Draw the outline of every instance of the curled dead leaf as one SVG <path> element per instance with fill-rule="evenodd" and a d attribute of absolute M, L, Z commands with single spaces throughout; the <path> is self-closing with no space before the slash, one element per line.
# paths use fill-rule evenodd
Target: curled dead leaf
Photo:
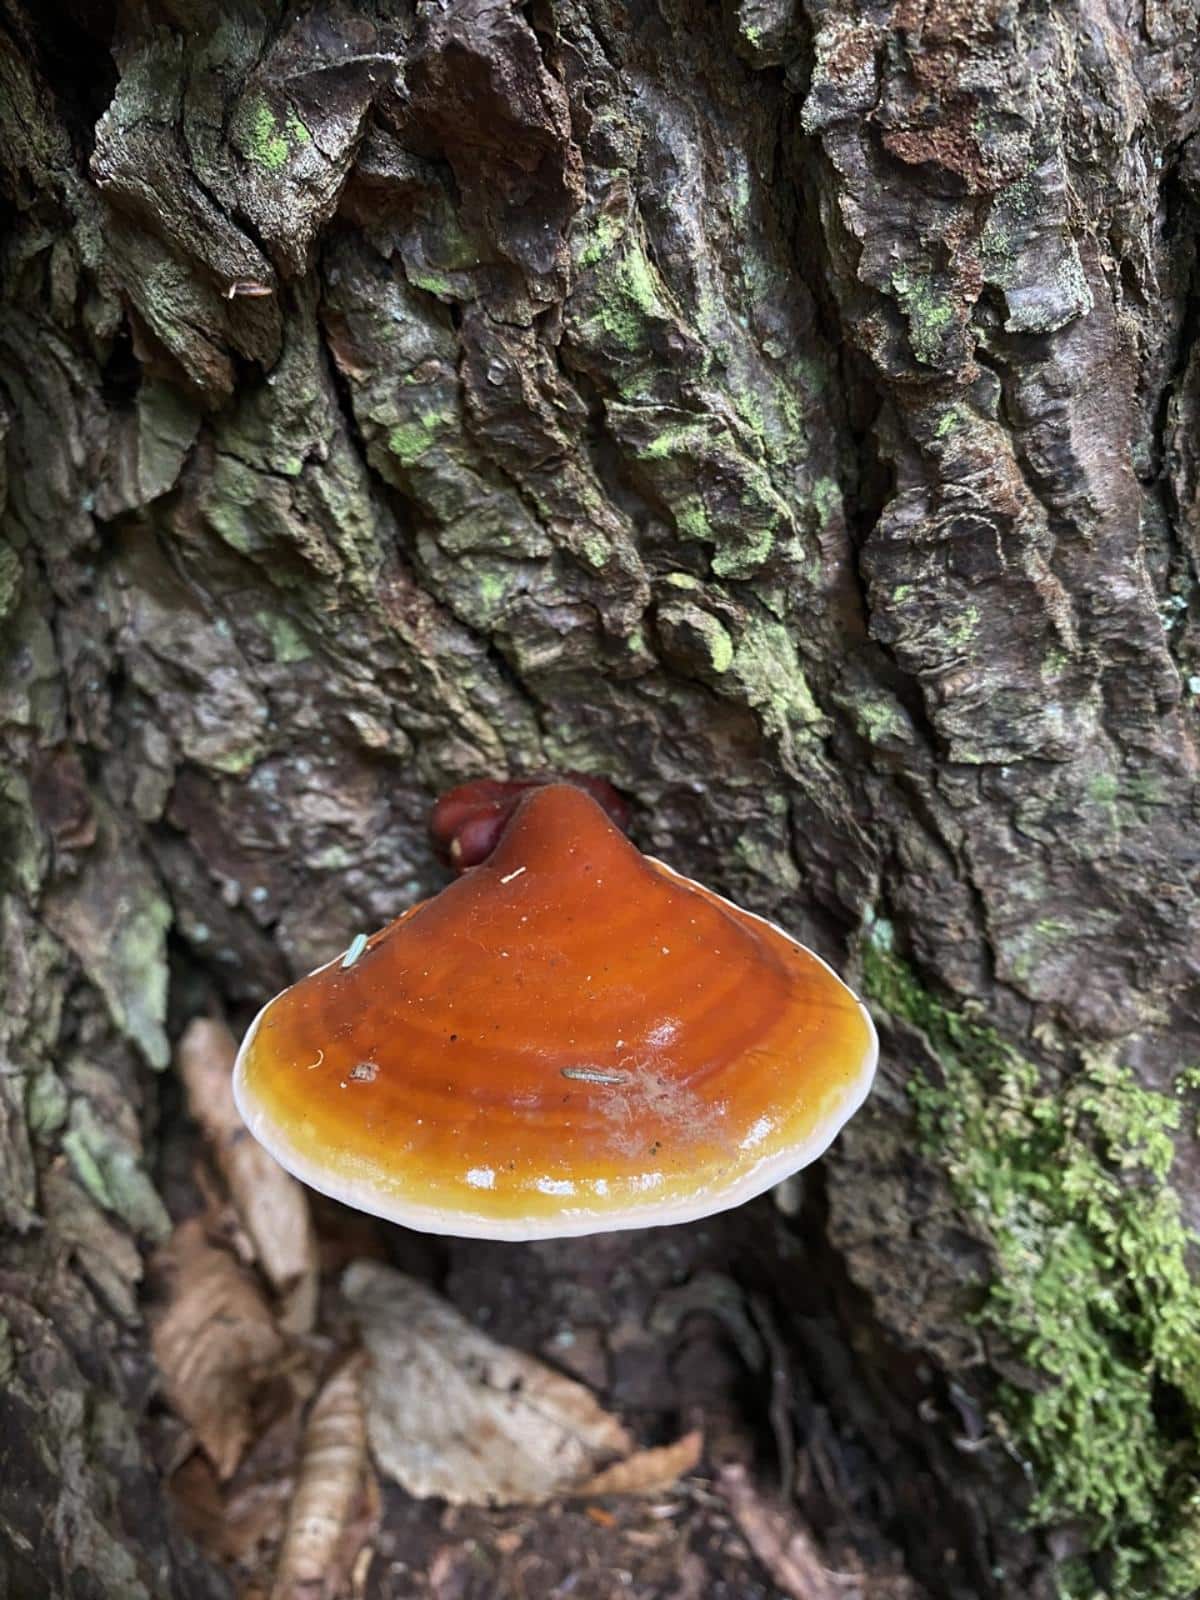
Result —
<path fill-rule="evenodd" d="M 638 1451 L 602 1470 L 573 1491 L 575 1495 L 595 1496 L 604 1495 L 657 1494 L 672 1488 L 679 1478 L 695 1470 L 703 1454 L 703 1433 L 697 1428 L 669 1445 Z"/>
<path fill-rule="evenodd" d="M 367 1442 L 362 1389 L 363 1357 L 354 1355 L 334 1372 L 314 1400 L 305 1429 L 299 1475 L 276 1571 L 272 1600 L 291 1600 L 299 1587 L 321 1581 L 330 1568 L 359 1496 L 366 1459 Z"/>
<path fill-rule="evenodd" d="M 307 1193 L 248 1133 L 236 1109 L 232 1088 L 232 1070 L 236 1055 L 235 1039 L 222 1023 L 200 1017 L 189 1024 L 177 1047 L 177 1065 L 185 1087 L 189 1108 L 210 1146 L 262 1271 L 281 1300 L 280 1324 L 291 1333 L 309 1332 L 315 1320 L 318 1282 L 317 1252 Z"/>
<path fill-rule="evenodd" d="M 210 1556 L 230 1568 L 238 1600 L 247 1600 L 248 1585 L 256 1586 L 261 1600 L 266 1600 L 294 1495 L 304 1433 L 306 1372 L 294 1364 L 295 1352 L 290 1350 L 283 1373 L 254 1395 L 254 1433 L 232 1477 L 221 1483 L 204 1453 L 194 1450 L 170 1479 L 170 1490 L 185 1525 Z"/>
<path fill-rule="evenodd" d="M 286 1349 L 258 1286 L 227 1252 L 210 1245 L 201 1222 L 193 1218 L 178 1225 L 163 1256 L 170 1275 L 169 1301 L 152 1325 L 151 1344 L 170 1407 L 191 1426 L 222 1480 L 234 1473 L 250 1435 L 250 1404 L 253 1390 L 279 1363 Z"/>
<path fill-rule="evenodd" d="M 778 1589 L 795 1600 L 862 1600 L 861 1580 L 855 1575 L 832 1572 L 822 1561 L 813 1539 L 801 1523 L 795 1508 L 786 1509 L 765 1499 L 755 1488 L 745 1467 L 736 1462 L 722 1467 L 716 1484 L 745 1540 Z"/>
<path fill-rule="evenodd" d="M 343 1292 L 357 1318 L 371 1361 L 366 1375 L 367 1427 L 372 1451 L 381 1470 L 417 1497 L 440 1496 L 455 1504 L 538 1504 L 567 1492 L 593 1477 L 607 1458 L 628 1455 L 632 1440 L 618 1420 L 602 1409 L 588 1390 L 528 1356 L 493 1342 L 422 1284 L 378 1263 L 360 1260 L 343 1275 Z"/>
<path fill-rule="evenodd" d="M 263 1552 L 277 1549 L 293 1486 L 290 1476 L 248 1476 L 244 1482 L 245 1461 L 229 1484 L 220 1484 L 213 1466 L 203 1454 L 194 1451 L 170 1480 L 170 1493 L 185 1530 L 214 1559 L 251 1572 L 262 1566 Z"/>

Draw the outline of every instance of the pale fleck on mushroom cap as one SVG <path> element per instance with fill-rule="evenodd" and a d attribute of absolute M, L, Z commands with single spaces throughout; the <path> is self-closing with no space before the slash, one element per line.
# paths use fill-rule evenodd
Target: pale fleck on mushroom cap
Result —
<path fill-rule="evenodd" d="M 530 792 L 488 861 L 267 1003 L 250 1028 L 237 1058 L 233 1087 L 249 1131 L 300 1181 L 357 1209 L 427 1232 L 516 1241 L 693 1221 L 746 1201 L 818 1158 L 869 1093 L 877 1061 L 876 1033 L 864 1006 L 822 960 L 775 927 L 637 851 L 587 795 L 564 784 Z"/>

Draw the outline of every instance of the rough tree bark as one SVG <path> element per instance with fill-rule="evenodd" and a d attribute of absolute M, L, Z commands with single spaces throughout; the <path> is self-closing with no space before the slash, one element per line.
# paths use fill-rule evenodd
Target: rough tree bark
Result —
<path fill-rule="evenodd" d="M 726 0 L 418 0 L 2 0 L 0 34 L 5 542 L 0 548 L 4 1069 L 0 1086 L 0 1590 L 15 1596 L 220 1596 L 225 1585 L 174 1533 L 138 1436 L 150 1384 L 137 1298 L 142 1252 L 164 1233 L 157 1131 L 178 1108 L 161 1073 L 176 1021 L 215 990 L 236 1014 L 435 882 L 421 830 L 431 794 L 470 775 L 569 766 L 605 773 L 634 799 L 639 842 L 787 927 L 865 983 L 885 1026 L 881 1089 L 807 1188 L 797 1228 L 845 1334 L 840 1385 L 827 1350 L 813 1382 L 891 1490 L 890 1526 L 929 1596 L 1187 1595 L 1200 1591 L 1200 1302 L 1186 1269 L 1200 1198 L 1190 1068 L 1199 1063 L 1194 712 L 1200 688 L 1197 25 L 1193 0 Z"/>

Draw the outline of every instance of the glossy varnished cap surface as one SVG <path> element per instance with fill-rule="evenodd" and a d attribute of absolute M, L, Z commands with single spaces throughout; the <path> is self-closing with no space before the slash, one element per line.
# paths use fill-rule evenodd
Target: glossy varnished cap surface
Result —
<path fill-rule="evenodd" d="M 823 962 L 775 928 L 638 852 L 585 793 L 554 785 L 528 794 L 490 859 L 377 934 L 349 968 L 338 958 L 268 1003 L 246 1036 L 234 1076 L 239 1107 L 251 1132 L 303 1181 L 360 1209 L 427 1231 L 515 1240 L 686 1221 L 746 1200 L 818 1156 L 865 1097 L 874 1071 L 877 1041 L 865 1009 Z"/>

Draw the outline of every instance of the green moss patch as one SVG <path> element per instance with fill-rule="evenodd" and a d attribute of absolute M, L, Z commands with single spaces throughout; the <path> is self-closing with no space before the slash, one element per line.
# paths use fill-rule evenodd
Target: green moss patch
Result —
<path fill-rule="evenodd" d="M 864 953 L 866 991 L 884 1010 L 919 1027 L 941 1066 L 944 1082 L 915 1081 L 910 1087 L 923 1145 L 946 1166 L 958 1203 L 993 1244 L 995 1265 L 979 1316 L 1037 1377 L 1027 1388 L 1005 1383 L 998 1392 L 1004 1426 L 1014 1447 L 1031 1466 L 1036 1492 L 1030 1515 L 1037 1525 L 1082 1517 L 1091 1529 L 1094 1560 L 1071 1563 L 1061 1570 L 1062 1593 L 1082 1600 L 1183 1600 L 1200 1592 L 1200 1291 L 1188 1272 L 1188 1255 L 1194 1244 L 1168 1181 L 1181 1109 L 1177 1099 L 1141 1087 L 1128 1069 L 1099 1054 L 1061 1088 L 1042 1083 L 1038 1070 L 989 1027 L 939 1003 L 892 952 L 877 942 Z"/>
<path fill-rule="evenodd" d="M 286 166 L 295 151 L 311 143 L 311 132 L 293 108 L 289 108 L 281 122 L 271 104 L 260 95 L 244 103 L 235 115 L 232 136 L 237 146 L 250 161 L 272 173 L 278 173 Z"/>

